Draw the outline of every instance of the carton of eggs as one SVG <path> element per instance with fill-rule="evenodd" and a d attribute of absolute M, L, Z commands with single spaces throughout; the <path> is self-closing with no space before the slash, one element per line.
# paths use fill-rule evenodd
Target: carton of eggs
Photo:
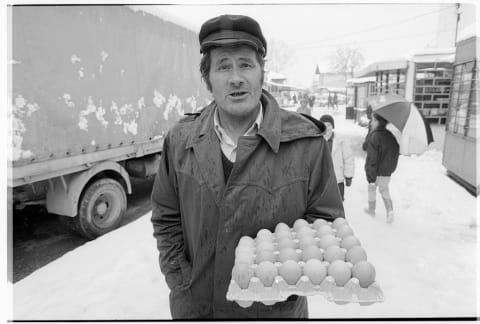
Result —
<path fill-rule="evenodd" d="M 232 278 L 227 293 L 227 300 L 236 301 L 241 307 L 250 307 L 254 301 L 262 302 L 267 306 L 286 299 L 291 295 L 307 296 L 312 295 L 323 295 L 327 300 L 338 303 L 345 303 L 354 302 L 362 304 L 368 304 L 384 301 L 383 293 L 375 279 L 376 274 L 374 266 L 368 261 L 366 252 L 346 220 L 342 218 L 336 218 L 332 223 L 319 218 L 312 225 L 303 219 L 298 219 L 291 229 L 286 223 L 278 223 L 273 233 L 267 229 L 261 229 L 257 234 L 256 239 L 246 236 L 240 239 L 235 251 L 235 262 L 232 271 Z"/>

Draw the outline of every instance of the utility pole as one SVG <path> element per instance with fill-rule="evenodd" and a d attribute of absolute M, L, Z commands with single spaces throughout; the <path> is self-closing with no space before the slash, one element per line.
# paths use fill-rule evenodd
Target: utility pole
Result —
<path fill-rule="evenodd" d="M 460 17 L 461 16 L 460 3 L 457 3 L 455 4 L 456 8 L 456 20 L 455 31 L 454 44 L 453 43 L 454 47 L 456 44 L 458 33 Z"/>

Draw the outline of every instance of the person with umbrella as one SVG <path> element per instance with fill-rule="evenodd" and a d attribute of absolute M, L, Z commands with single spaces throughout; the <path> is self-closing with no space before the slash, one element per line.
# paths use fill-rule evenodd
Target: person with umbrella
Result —
<path fill-rule="evenodd" d="M 365 170 L 368 183 L 368 206 L 364 211 L 370 215 L 375 216 L 376 200 L 376 192 L 378 188 L 386 209 L 387 215 L 387 223 L 392 223 L 394 219 L 393 204 L 389 188 L 389 184 L 391 175 L 396 169 L 398 161 L 400 148 L 394 136 L 386 127 L 388 121 L 377 113 L 373 113 L 371 125 L 372 129 L 367 142 L 367 155 L 365 163 Z"/>

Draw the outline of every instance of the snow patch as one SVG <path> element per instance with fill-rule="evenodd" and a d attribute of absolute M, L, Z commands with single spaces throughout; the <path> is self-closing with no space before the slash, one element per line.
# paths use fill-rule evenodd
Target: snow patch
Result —
<path fill-rule="evenodd" d="M 141 97 L 137 102 L 137 106 L 139 110 L 143 110 L 141 109 L 145 108 L 145 102 L 144 97 Z"/>
<path fill-rule="evenodd" d="M 97 119 L 105 128 L 108 126 L 108 121 L 104 120 L 105 110 L 104 108 L 100 106 L 97 108 L 93 101 L 92 97 L 90 95 L 88 98 L 88 102 L 87 106 L 85 110 L 80 111 L 79 116 L 79 122 L 78 124 L 79 128 L 85 131 L 88 131 L 88 121 L 85 117 L 91 114 L 95 114 L 95 115 Z"/>
<path fill-rule="evenodd" d="M 106 51 L 102 51 L 100 54 L 102 62 L 105 62 L 109 55 Z"/>
<path fill-rule="evenodd" d="M 30 117 L 34 112 L 40 109 L 39 105 L 36 103 L 30 103 L 20 94 L 18 94 L 13 101 L 12 109 L 7 113 L 8 127 L 7 135 L 9 143 L 12 143 L 12 150 L 7 150 L 8 160 L 13 161 L 21 159 L 28 159 L 34 156 L 30 150 L 25 150 L 22 148 L 23 140 L 23 135 L 27 130 L 24 122 L 26 117 Z"/>
<path fill-rule="evenodd" d="M 81 62 L 81 60 L 76 54 L 72 54 L 71 57 L 71 63 L 74 64 L 78 62 Z"/>
<path fill-rule="evenodd" d="M 176 95 L 170 94 L 169 97 L 167 105 L 163 114 L 165 120 L 168 120 L 168 116 L 170 112 L 174 109 L 176 109 L 177 113 L 181 116 L 185 114 L 182 108 L 182 104 L 180 99 Z"/>
<path fill-rule="evenodd" d="M 194 96 L 192 96 L 185 99 L 185 100 L 187 104 L 189 104 L 192 110 L 192 112 L 195 112 L 197 110 L 196 99 Z"/>
<path fill-rule="evenodd" d="M 70 99 L 72 99 L 70 94 L 65 93 L 63 96 L 64 101 L 66 105 L 70 108 L 74 108 L 75 107 L 75 103 Z"/>
<path fill-rule="evenodd" d="M 155 88 L 154 90 L 154 94 L 153 103 L 154 103 L 156 107 L 160 108 L 165 102 L 166 100 L 164 96 L 158 91 Z"/>
<path fill-rule="evenodd" d="M 129 132 L 134 135 L 137 135 L 137 125 L 138 127 L 136 120 L 132 120 L 132 121 L 128 123 L 126 122 L 123 123 L 123 130 L 125 134 L 129 134 L 127 133 Z"/>

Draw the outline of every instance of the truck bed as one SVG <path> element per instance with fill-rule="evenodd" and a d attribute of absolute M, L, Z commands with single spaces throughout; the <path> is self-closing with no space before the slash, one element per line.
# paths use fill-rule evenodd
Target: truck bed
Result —
<path fill-rule="evenodd" d="M 27 184 L 32 179 L 48 178 L 52 175 L 85 168 L 91 163 L 104 159 L 119 160 L 160 151 L 163 137 L 185 112 L 195 111 L 211 100 L 201 81 L 199 70 L 200 55 L 197 34 L 181 26 L 147 13 L 116 5 L 108 6 L 12 6 L 9 14 L 11 30 L 11 51 L 8 58 L 11 81 L 11 110 L 8 117 L 12 125 L 11 134 L 12 148 L 8 156 L 11 185 Z"/>

